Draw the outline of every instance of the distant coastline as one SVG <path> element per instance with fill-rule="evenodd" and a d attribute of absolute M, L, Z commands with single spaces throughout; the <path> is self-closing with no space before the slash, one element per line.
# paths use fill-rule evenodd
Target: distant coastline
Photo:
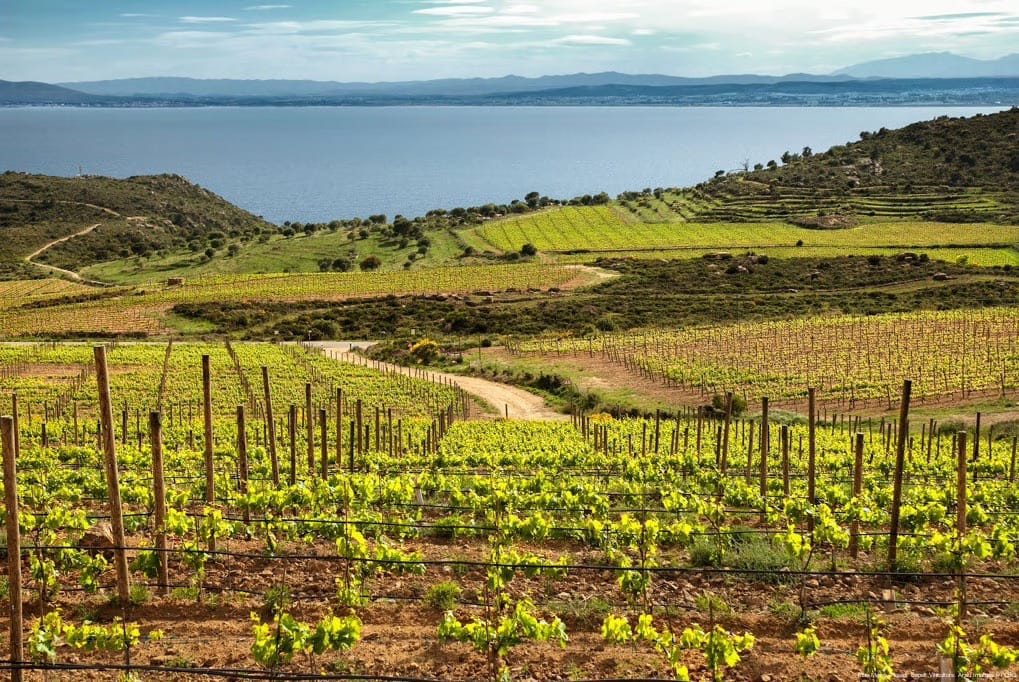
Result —
<path fill-rule="evenodd" d="M 569 80 L 554 83 L 560 87 L 491 91 L 500 87 L 525 87 L 516 83 L 490 83 L 471 92 L 465 86 L 419 83 L 374 85 L 338 84 L 313 90 L 296 81 L 283 81 L 263 94 L 252 94 L 242 86 L 246 81 L 223 81 L 222 92 L 208 92 L 214 87 L 197 80 L 195 90 L 164 93 L 152 91 L 155 86 L 140 87 L 138 93 L 126 94 L 133 84 L 95 88 L 90 92 L 49 84 L 0 81 L 0 106 L 62 106 L 114 108 L 267 107 L 530 106 L 793 107 L 1013 106 L 1019 103 L 1019 77 L 808 80 L 787 79 L 751 82 L 710 81 L 696 80 L 679 84 L 615 83 L 576 84 Z"/>

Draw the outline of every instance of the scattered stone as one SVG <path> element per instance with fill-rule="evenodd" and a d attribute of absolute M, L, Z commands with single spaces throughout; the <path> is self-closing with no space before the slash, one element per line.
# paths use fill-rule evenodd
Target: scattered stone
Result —
<path fill-rule="evenodd" d="M 111 524 L 107 522 L 102 522 L 97 524 L 85 532 L 77 544 L 79 548 L 84 550 L 92 556 L 102 554 L 107 561 L 112 561 L 114 554 L 113 548 L 116 547 Z"/>

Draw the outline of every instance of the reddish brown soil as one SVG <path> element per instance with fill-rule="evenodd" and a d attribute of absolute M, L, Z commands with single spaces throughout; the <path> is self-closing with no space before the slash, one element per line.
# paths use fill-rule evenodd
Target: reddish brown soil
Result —
<path fill-rule="evenodd" d="M 635 391 L 651 400 L 679 406 L 695 406 L 709 404 L 712 396 L 696 389 L 669 384 L 660 379 L 648 377 L 627 369 L 625 365 L 610 360 L 600 353 L 572 352 L 544 356 L 550 364 L 567 364 L 575 367 L 586 375 L 580 386 L 586 390 L 625 388 Z M 996 390 L 972 391 L 964 398 L 957 394 L 912 401 L 913 410 L 932 409 L 950 413 L 957 409 L 959 413 L 941 417 L 940 420 L 961 421 L 970 424 L 975 420 L 975 410 L 969 408 L 980 403 L 999 399 L 1000 393 Z M 857 401 L 852 407 L 845 401 L 825 401 L 822 392 L 819 396 L 818 407 L 828 413 L 850 413 L 854 415 L 896 418 L 898 411 L 898 398 L 894 397 L 890 407 L 885 400 Z M 1019 402 L 1015 408 L 982 415 L 980 422 L 984 425 L 1019 420 Z M 771 401 L 772 408 L 807 413 L 807 405 L 805 401 Z M 509 363 L 516 358 L 504 348 L 494 347 L 484 350 L 486 358 Z M 527 354 L 529 358 L 542 358 L 538 355 Z"/>
<path fill-rule="evenodd" d="M 143 643 L 130 652 L 133 664 L 184 667 L 258 669 L 251 655 L 251 613 L 263 610 L 263 593 L 273 585 L 287 585 L 295 597 L 290 611 L 300 620 L 312 623 L 328 612 L 343 614 L 350 611 L 336 602 L 336 582 L 344 572 L 331 543 L 288 545 L 281 550 L 321 557 L 273 561 L 260 556 L 265 546 L 257 541 L 222 541 L 218 549 L 252 556 L 225 558 L 210 564 L 202 599 L 151 596 L 146 603 L 123 610 L 109 605 L 112 586 L 104 595 L 88 596 L 66 589 L 55 601 L 67 620 L 108 622 L 120 614 L 141 625 L 143 634 L 157 628 L 165 633 L 163 641 Z M 732 614 L 716 613 L 714 619 L 732 632 L 752 632 L 758 642 L 726 680 L 755 681 L 804 679 L 848 682 L 860 678 L 854 653 L 867 640 L 862 616 L 814 617 L 823 650 L 806 662 L 793 653 L 799 585 L 773 585 L 727 575 L 694 572 L 656 575 L 650 599 L 657 607 L 656 621 L 677 630 L 696 622 L 706 627 L 712 615 L 697 606 L 697 597 L 709 593 L 722 599 Z M 367 589 L 375 600 L 355 611 L 365 621 L 361 640 L 349 653 L 325 655 L 315 663 L 297 659 L 285 669 L 290 672 L 330 671 L 366 675 L 395 675 L 442 680 L 489 679 L 487 658 L 463 643 L 439 643 L 436 630 L 443 614 L 422 599 L 432 584 L 454 580 L 462 589 L 457 615 L 463 620 L 483 614 L 485 570 L 481 567 L 431 565 L 424 576 L 383 576 L 372 579 Z M 577 568 L 563 578 L 517 576 L 509 585 L 512 598 L 531 597 L 543 617 L 561 616 L 571 639 L 566 649 L 531 642 L 512 649 L 507 659 L 516 680 L 547 680 L 669 677 L 663 657 L 645 645 L 611 646 L 603 641 L 598 630 L 606 613 L 634 615 L 615 582 L 613 571 Z M 946 626 L 928 605 L 908 601 L 952 601 L 955 581 L 931 578 L 915 584 L 890 585 L 881 577 L 819 575 L 806 580 L 806 602 L 814 606 L 841 600 L 868 600 L 888 625 L 885 631 L 899 679 L 926 679 L 938 670 L 935 647 L 946 635 Z M 974 638 L 990 631 L 1000 643 L 1019 645 L 1019 625 L 1014 616 L 1019 597 L 1019 579 L 987 579 L 970 583 L 971 612 L 967 632 Z M 404 550 L 422 551 L 426 560 L 486 561 L 491 549 L 485 540 L 424 540 L 406 542 Z M 520 548 L 552 559 L 567 553 L 576 564 L 604 565 L 601 551 L 559 542 Z M 78 652 L 61 647 L 60 663 L 123 663 L 123 656 Z M 49 677 L 64 680 L 114 680 L 116 673 L 72 671 Z M 144 672 L 141 679 L 201 680 L 209 678 L 193 674 Z M 684 659 L 697 680 L 706 677 L 700 653 L 687 652 Z M 171 583 L 188 584 L 186 569 L 176 560 L 171 565 Z M 26 621 L 30 626 L 40 611 L 36 600 L 25 604 Z M 681 555 L 663 551 L 660 562 L 683 561 Z M 1012 604 L 978 605 L 980 601 L 1004 601 Z M 42 673 L 32 672 L 26 679 L 43 680 Z M 64 576 L 65 586 L 72 588 L 74 576 Z M 9 626 L 5 617 L 0 623 L 5 633 Z M 112 569 L 103 578 L 113 581 Z"/>

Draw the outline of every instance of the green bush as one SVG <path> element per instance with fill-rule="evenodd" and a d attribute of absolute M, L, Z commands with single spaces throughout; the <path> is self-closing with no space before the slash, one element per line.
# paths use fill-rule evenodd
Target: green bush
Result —
<path fill-rule="evenodd" d="M 461 587 L 455 582 L 448 581 L 435 584 L 430 587 L 425 597 L 425 603 L 429 606 L 441 611 L 448 611 L 454 609 L 458 601 L 461 594 Z"/>

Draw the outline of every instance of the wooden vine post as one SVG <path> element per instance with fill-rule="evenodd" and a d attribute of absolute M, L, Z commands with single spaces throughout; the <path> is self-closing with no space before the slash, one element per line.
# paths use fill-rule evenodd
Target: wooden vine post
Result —
<path fill-rule="evenodd" d="M 816 490 L 815 486 L 816 474 L 816 389 L 811 386 L 808 390 L 808 467 L 807 475 L 808 479 L 808 505 L 813 506 L 816 501 Z M 814 518 L 812 514 L 808 516 L 808 530 L 812 535 L 814 527 Z"/>
<path fill-rule="evenodd" d="M 203 400 L 205 473 L 206 483 L 206 502 L 210 504 L 215 503 L 215 479 L 213 445 L 213 431 L 211 385 L 211 368 L 209 355 L 202 355 Z"/>
<path fill-rule="evenodd" d="M 897 545 L 899 528 L 903 473 L 905 456 L 905 450 L 908 438 L 908 420 L 911 391 L 911 380 L 904 380 L 903 384 L 898 427 L 898 438 L 896 444 L 896 455 L 893 494 L 891 513 L 891 522 L 887 563 L 889 573 L 895 573 L 897 565 Z"/>
<path fill-rule="evenodd" d="M 288 428 L 290 463 L 289 481 L 290 485 L 296 484 L 297 456 L 296 452 L 297 446 L 296 442 L 297 424 L 297 406 L 290 403 L 288 415 Z"/>
<path fill-rule="evenodd" d="M 324 480 L 328 478 L 329 464 L 327 445 L 327 411 L 323 408 L 319 408 L 320 441 L 321 475 Z"/>
<path fill-rule="evenodd" d="M 154 503 L 155 545 L 158 563 L 157 568 L 157 581 L 160 594 L 165 596 L 169 591 L 167 542 L 166 535 L 166 507 L 164 469 L 162 449 L 162 421 L 160 412 L 154 411 L 149 414 L 149 426 L 152 460 Z"/>
<path fill-rule="evenodd" d="M 864 443 L 864 434 L 857 432 L 855 442 L 853 476 L 853 499 L 858 503 L 860 497 L 862 493 L 862 478 Z M 859 519 L 854 519 L 851 523 L 849 549 L 851 557 L 855 560 L 858 556 L 859 534 Z"/>
<path fill-rule="evenodd" d="M 788 497 L 790 494 L 790 464 L 789 460 L 790 442 L 790 433 L 788 425 L 783 424 L 781 428 L 782 474 L 783 472 L 783 489 L 784 495 Z"/>
<path fill-rule="evenodd" d="M 314 477 L 315 473 L 315 445 L 314 422 L 312 395 L 312 385 L 310 382 L 305 384 L 305 416 L 307 465 L 309 477 Z"/>
<path fill-rule="evenodd" d="M 20 455 L 20 422 L 18 396 L 16 392 L 12 394 L 12 411 L 14 438 L 14 449 L 13 451 L 16 457 Z"/>
<path fill-rule="evenodd" d="M 263 387 L 265 407 L 265 419 L 267 430 L 268 449 L 270 457 L 273 483 L 277 489 L 280 483 L 280 473 L 277 446 L 276 426 L 274 418 L 272 395 L 268 367 L 262 366 L 262 371 Z"/>
<path fill-rule="evenodd" d="M 959 439 L 957 469 L 957 511 L 956 528 L 960 545 L 965 537 L 967 527 L 967 501 L 966 478 L 967 470 L 966 431 L 959 431 Z M 966 618 L 967 607 L 965 567 L 960 567 L 957 579 L 957 596 L 958 612 L 957 617 L 960 623 Z"/>
<path fill-rule="evenodd" d="M 335 431 L 336 435 L 335 450 L 335 455 L 336 465 L 339 470 L 342 470 L 343 424 L 343 392 L 341 388 L 336 388 L 336 426 Z"/>
<path fill-rule="evenodd" d="M 9 599 L 9 618 L 10 630 L 9 634 L 11 669 L 11 682 L 22 682 L 24 672 L 17 666 L 24 661 L 24 643 L 23 620 L 21 552 L 19 525 L 19 512 L 16 475 L 16 431 L 13 416 L 3 416 L 0 420 L 0 437 L 2 437 L 2 450 L 5 498 L 7 543 Z"/>
<path fill-rule="evenodd" d="M 767 469 L 770 450 L 769 399 L 766 397 L 762 397 L 762 417 L 760 437 L 761 447 L 760 476 L 760 494 L 763 499 L 767 499 Z"/>
<path fill-rule="evenodd" d="M 236 409 L 237 431 L 238 470 L 239 488 L 241 495 L 246 496 L 249 490 L 248 481 L 248 468 L 246 425 L 245 411 L 243 405 L 238 405 Z M 243 520 L 246 524 L 250 522 L 250 512 L 246 503 L 243 507 Z"/>
<path fill-rule="evenodd" d="M 106 478 L 109 496 L 111 522 L 114 544 L 114 560 L 117 578 L 118 597 L 121 604 L 127 604 L 130 599 L 130 580 L 125 548 L 125 533 L 119 481 L 119 474 L 116 450 L 116 435 L 114 430 L 112 405 L 106 354 L 106 347 L 97 345 L 94 350 L 97 378 Z"/>

